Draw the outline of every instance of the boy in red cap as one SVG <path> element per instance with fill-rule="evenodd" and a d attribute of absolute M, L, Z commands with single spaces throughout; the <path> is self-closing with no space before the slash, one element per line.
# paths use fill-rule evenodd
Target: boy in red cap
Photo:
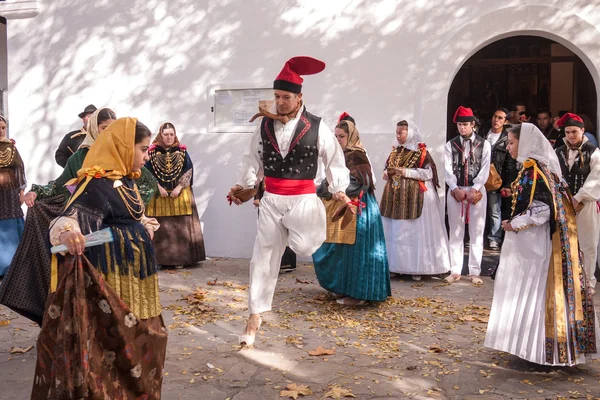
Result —
<path fill-rule="evenodd" d="M 345 193 L 349 180 L 349 172 L 345 164 L 344 154 L 334 135 L 320 118 L 307 111 L 302 100 L 302 75 L 317 74 L 326 67 L 323 62 L 310 57 L 294 57 L 287 61 L 273 85 L 275 101 L 270 111 L 260 109 L 257 115 L 263 117 L 256 129 L 238 172 L 238 181 L 227 196 L 238 205 L 242 202 L 234 196 L 240 190 L 254 187 L 259 177 L 265 176 L 265 192 L 261 201 L 257 236 L 250 265 L 249 309 L 250 317 L 240 343 L 253 344 L 256 332 L 261 324 L 260 313 L 270 311 L 277 281 L 281 258 L 287 245 L 297 254 L 310 257 L 319 248 L 326 238 L 326 213 L 324 205 L 316 195 L 315 179 L 318 165 L 321 158 L 325 169 L 330 191 L 337 200 L 350 201 Z"/>
<path fill-rule="evenodd" d="M 576 219 L 580 248 L 584 256 L 584 265 L 587 277 L 593 293 L 596 283 L 596 279 L 594 275 L 596 268 L 598 245 L 600 238 L 600 206 L 597 201 L 600 197 L 600 150 L 588 141 L 588 138 L 584 136 L 585 129 L 583 121 L 577 114 L 567 113 L 557 121 L 557 126 L 564 131 L 565 137 L 563 138 L 564 144 L 556 149 L 563 176 L 567 182 L 573 197 L 573 205 L 578 215 Z"/>
<path fill-rule="evenodd" d="M 451 271 L 451 275 L 444 280 L 449 283 L 460 280 L 463 267 L 464 253 L 464 232 L 465 224 L 469 224 L 469 236 L 470 240 L 468 265 L 470 278 L 473 284 L 478 285 L 484 284 L 480 277 L 485 225 L 487 197 L 486 191 L 484 186 L 488 178 L 490 166 L 491 148 L 490 143 L 474 133 L 475 118 L 471 109 L 460 106 L 455 113 L 453 122 L 457 124 L 459 135 L 445 144 L 445 178 L 449 189 L 447 197 L 447 208 L 449 227 L 449 240 Z"/>

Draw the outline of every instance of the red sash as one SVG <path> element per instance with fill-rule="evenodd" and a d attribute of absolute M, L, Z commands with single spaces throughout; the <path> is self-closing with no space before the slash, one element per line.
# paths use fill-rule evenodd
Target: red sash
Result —
<path fill-rule="evenodd" d="M 267 192 L 279 195 L 289 196 L 293 195 L 312 194 L 316 194 L 316 187 L 313 180 L 298 180 L 288 179 L 269 177 L 265 177 L 265 188 Z"/>

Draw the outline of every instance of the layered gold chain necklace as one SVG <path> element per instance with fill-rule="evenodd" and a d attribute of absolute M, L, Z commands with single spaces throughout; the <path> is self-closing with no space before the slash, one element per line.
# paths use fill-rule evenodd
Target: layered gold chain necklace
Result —
<path fill-rule="evenodd" d="M 144 210 L 144 205 L 137 187 L 134 183 L 133 189 L 126 187 L 124 184 L 116 188 L 116 189 L 123 201 L 130 215 L 136 220 L 141 220 Z"/>
<path fill-rule="evenodd" d="M 171 183 L 178 179 L 184 166 L 185 158 L 185 152 L 180 150 L 174 151 L 172 152 L 167 150 L 164 154 L 153 149 L 150 154 L 151 163 L 155 173 L 160 180 L 166 183 Z"/>
<path fill-rule="evenodd" d="M 11 165 L 14 159 L 15 153 L 14 149 L 12 147 L 8 147 L 5 151 L 0 151 L 0 168 L 3 168 L 8 166 Z"/>

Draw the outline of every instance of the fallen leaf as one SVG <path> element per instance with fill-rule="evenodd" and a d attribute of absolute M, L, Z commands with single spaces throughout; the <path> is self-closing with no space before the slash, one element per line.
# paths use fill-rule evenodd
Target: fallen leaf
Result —
<path fill-rule="evenodd" d="M 280 390 L 280 397 L 287 397 L 297 399 L 299 395 L 306 396 L 312 395 L 313 393 L 309 386 L 303 385 L 298 385 L 294 383 L 290 383 L 286 388 L 286 390 Z"/>
<path fill-rule="evenodd" d="M 9 325 L 10 324 L 10 320 L 1 320 L 0 323 L 0 327 Z"/>
<path fill-rule="evenodd" d="M 208 285 L 213 286 L 217 284 L 218 279 L 216 278 L 212 281 L 208 281 L 207 284 Z"/>
<path fill-rule="evenodd" d="M 459 386 L 455 385 L 454 384 L 453 389 L 458 390 L 459 390 Z"/>
<path fill-rule="evenodd" d="M 409 370 L 416 370 L 417 368 L 417 366 L 413 366 L 415 365 L 411 366 L 407 366 L 406 369 Z"/>
<path fill-rule="evenodd" d="M 447 350 L 442 348 L 438 345 L 436 344 L 432 344 L 434 345 L 429 346 L 429 350 L 430 350 L 436 353 L 441 353 L 446 351 Z"/>
<path fill-rule="evenodd" d="M 306 284 L 310 284 L 312 283 L 311 281 L 298 278 L 296 278 L 296 283 Z"/>
<path fill-rule="evenodd" d="M 308 354 L 312 356 L 332 355 L 335 354 L 335 348 L 333 349 L 327 349 L 321 346 L 318 346 L 316 350 L 312 351 L 308 351 Z"/>
<path fill-rule="evenodd" d="M 22 354 L 27 352 L 31 350 L 35 346 L 31 345 L 25 348 L 14 347 L 10 352 L 12 354 L 20 353 Z"/>
<path fill-rule="evenodd" d="M 330 391 L 325 394 L 324 398 L 331 398 L 339 400 L 345 397 L 356 397 L 352 392 L 351 390 L 342 388 L 342 387 L 337 386 L 333 386 Z"/>

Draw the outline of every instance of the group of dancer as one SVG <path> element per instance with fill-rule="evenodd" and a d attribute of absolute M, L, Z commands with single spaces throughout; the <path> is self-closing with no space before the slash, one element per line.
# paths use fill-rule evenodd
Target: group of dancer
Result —
<path fill-rule="evenodd" d="M 10 254 L 4 251 L 0 271 L 4 277 L 0 286 L 0 302 L 40 325 L 42 329 L 38 341 L 38 356 L 32 398 L 81 398 L 101 394 L 106 398 L 128 398 L 132 395 L 160 398 L 167 333 L 162 321 L 158 290 L 158 266 L 192 265 L 205 259 L 204 244 L 192 188 L 193 166 L 185 145 L 179 142 L 173 124 L 164 123 L 151 144 L 149 128 L 134 118 L 117 118 L 112 110 L 102 107 L 90 115 L 79 149 L 70 156 L 61 175 L 46 185 L 32 185 L 31 191 L 24 193 L 26 185 L 23 163 L 14 141 L 6 138 L 6 120 L 0 117 L 0 194 L 4 199 L 0 220 L 3 243 Z M 85 235 L 109 227 L 114 241 L 85 249 Z M 49 247 L 62 244 L 68 248 L 66 253 L 52 256 Z M 22 202 L 28 206 L 27 218 L 23 221 Z"/>
<path fill-rule="evenodd" d="M 46 185 L 34 185 L 27 194 L 23 162 L 12 140 L 6 138 L 6 119 L 0 118 L 0 193 L 4 202 L 0 221 L 5 248 L 16 247 L 0 289 L 0 301 L 41 325 L 32 398 L 160 398 L 167 334 L 160 312 L 158 266 L 191 264 L 205 259 L 202 238 L 193 192 L 193 166 L 186 147 L 179 142 L 173 123 L 164 123 L 152 143 L 150 130 L 135 118 L 118 118 L 110 109 L 102 108 L 91 114 L 81 148 L 70 157 L 61 176 Z M 461 279 L 464 225 L 468 222 L 471 240 L 468 270 L 473 284 L 479 285 L 481 230 L 479 217 L 484 214 L 491 145 L 474 133 L 472 111 L 461 106 L 455 116 L 459 136 L 446 144 L 445 177 L 449 187 L 447 200 L 450 241 L 444 230 L 443 210 L 437 191 L 440 187 L 436 166 L 415 124 L 404 119 L 397 124 L 395 142 L 381 175 L 385 185 L 380 206 L 374 196 L 376 175 L 352 117 L 342 114 L 333 132 L 306 108 L 302 94 L 302 76 L 321 72 L 326 64 L 310 57 L 290 58 L 273 83 L 275 102 L 270 110 L 260 109 L 261 119 L 242 160 L 238 181 L 227 196 L 237 206 L 252 198 L 262 181 L 257 235 L 250 264 L 249 317 L 240 342 L 252 345 L 262 321 L 261 314 L 270 311 L 284 251 L 313 258 L 317 279 L 339 304 L 357 306 L 384 300 L 391 295 L 389 270 L 419 276 L 450 272 L 448 283 Z M 519 162 L 520 172 L 511 184 L 512 214 L 502 225 L 506 235 L 496 278 L 495 291 L 485 345 L 542 365 L 572 365 L 585 362 L 585 355 L 596 357 L 600 338 L 592 296 L 592 284 L 580 256 L 577 211 L 595 199 L 591 188 L 586 197 L 572 198 L 572 189 L 563 178 L 575 163 L 585 171 L 585 154 L 595 155 L 597 150 L 571 146 L 580 156 L 566 171 L 549 142 L 535 126 L 526 123 L 508 128 L 506 151 Z M 86 248 L 86 235 L 106 228 L 110 229 L 114 240 Z M 573 114 L 564 121 L 567 138 L 578 137 L 578 119 Z M 65 245 L 66 251 L 51 256 L 50 246 Z M 30 208 L 24 225 L 20 206 L 23 201 Z"/>
<path fill-rule="evenodd" d="M 475 132 L 475 117 L 469 108 L 460 106 L 453 118 L 459 134 L 445 146 L 445 178 L 448 185 L 447 206 L 449 234 L 445 234 L 443 214 L 437 191 L 439 183 L 436 167 L 415 125 L 404 120 L 397 123 L 396 142 L 386 162 L 382 177 L 386 182 L 380 206 L 374 196 L 375 174 L 353 119 L 345 113 L 340 118 L 333 135 L 317 116 L 307 111 L 302 96 L 302 76 L 321 72 L 325 66 L 321 61 L 306 57 L 294 57 L 287 62 L 274 83 L 275 102 L 270 110 L 259 110 L 262 117 L 244 157 L 237 182 L 227 197 L 238 206 L 246 200 L 247 194 L 264 176 L 265 192 L 262 198 L 257 237 L 250 266 L 249 318 L 240 342 L 252 345 L 262 321 L 261 314 L 271 309 L 281 258 L 287 246 L 298 255 L 312 256 L 318 281 L 339 304 L 362 305 L 369 301 L 381 301 L 391 295 L 388 270 L 408 274 L 418 281 L 421 276 L 451 272 L 445 282 L 456 283 L 462 276 L 465 224 L 469 226 L 470 245 L 468 266 L 469 276 L 475 286 L 483 283 L 480 277 L 487 190 L 493 151 L 499 150 Z M 495 292 L 485 345 L 540 364 L 553 365 L 574 365 L 585 361 L 585 356 L 597 357 L 600 338 L 593 300 L 593 282 L 581 259 L 576 213 L 581 199 L 593 204 L 600 196 L 589 190 L 586 197 L 573 197 L 565 179 L 585 184 L 572 169 L 573 161 L 565 168 L 547 139 L 534 124 L 525 123 L 506 127 L 505 131 L 496 135 L 505 150 L 518 164 L 520 171 L 507 192 L 512 200 L 510 217 L 502 222 L 506 237 L 496 275 Z M 596 150 L 588 149 L 577 116 L 571 113 L 560 122 L 568 138 L 576 136 L 568 149 L 582 154 L 581 145 L 593 155 Z M 575 157 L 581 168 L 585 168 L 583 156 Z"/>

